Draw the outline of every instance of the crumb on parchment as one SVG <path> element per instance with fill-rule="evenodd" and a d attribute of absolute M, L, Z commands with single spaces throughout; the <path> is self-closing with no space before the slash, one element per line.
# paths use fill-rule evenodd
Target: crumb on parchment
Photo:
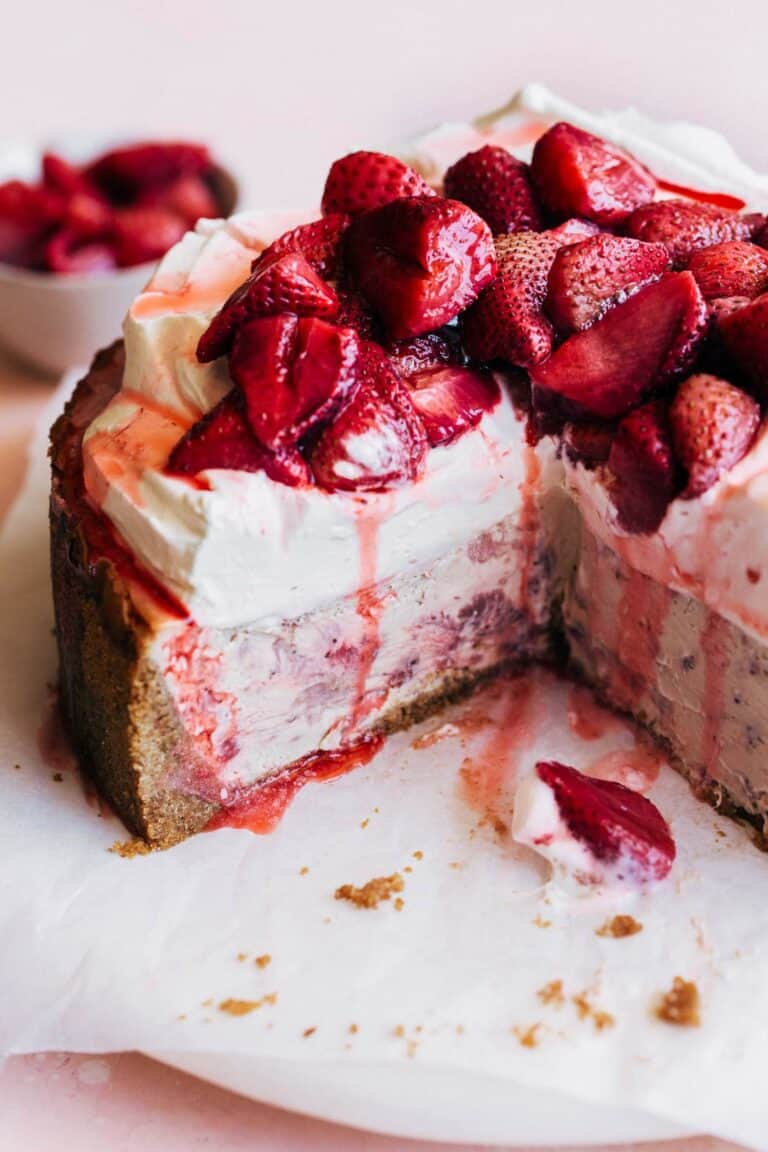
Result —
<path fill-rule="evenodd" d="M 655 1012 L 656 1017 L 666 1023 L 682 1027 L 700 1027 L 700 997 L 696 983 L 677 976 L 674 980 L 671 988 L 661 996 L 656 1005 Z"/>
<path fill-rule="evenodd" d="M 274 1005 L 277 1000 L 277 993 L 270 993 L 256 1000 L 231 998 L 227 998 L 218 1004 L 219 1011 L 235 1017 L 245 1016 L 267 1005 Z"/>
<path fill-rule="evenodd" d="M 267 967 L 271 962 L 272 958 L 270 954 L 262 954 L 254 958 L 254 963 L 258 968 L 263 969 Z"/>
<path fill-rule="evenodd" d="M 537 991 L 537 996 L 542 1004 L 548 1005 L 550 1004 L 556 1007 L 560 1007 L 564 1002 L 563 981 L 559 979 L 548 982 Z"/>
<path fill-rule="evenodd" d="M 521 1046 L 528 1048 L 534 1048 L 538 1046 L 539 1040 L 539 1034 L 541 1027 L 540 1023 L 535 1023 L 526 1028 L 516 1026 L 511 1030 L 518 1040 Z"/>
<path fill-rule="evenodd" d="M 615 1019 L 612 1014 L 594 1006 L 589 999 L 586 991 L 570 997 L 572 1002 L 576 1008 L 580 1020 L 591 1019 L 596 1031 L 602 1031 L 615 1025 Z"/>
<path fill-rule="evenodd" d="M 361 887 L 357 887 L 351 884 L 341 885 L 335 892 L 335 899 L 348 901 L 360 908 L 376 908 L 380 902 L 390 900 L 391 896 L 404 890 L 404 881 L 401 873 L 397 872 L 388 876 L 373 878 Z"/>
<path fill-rule="evenodd" d="M 129 859 L 150 854 L 153 850 L 152 846 L 140 838 L 135 837 L 125 841 L 116 841 L 109 847 L 108 851 L 119 856 L 124 859 Z"/>
<path fill-rule="evenodd" d="M 597 936 L 619 939 L 635 935 L 643 930 L 643 925 L 632 916 L 619 914 L 605 921 L 595 932 Z"/>

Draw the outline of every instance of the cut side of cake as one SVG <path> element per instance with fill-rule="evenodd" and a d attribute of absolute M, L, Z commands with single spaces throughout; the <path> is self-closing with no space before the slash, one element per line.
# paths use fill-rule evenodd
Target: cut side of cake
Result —
<path fill-rule="evenodd" d="M 760 196 L 741 197 L 742 183 L 706 166 L 694 147 L 682 161 L 629 120 L 607 121 L 600 139 L 588 119 L 534 87 L 491 121 L 436 133 L 420 142 L 414 167 L 378 153 L 354 153 L 332 165 L 318 214 L 243 213 L 227 221 L 203 221 L 168 254 L 126 318 L 124 342 L 101 354 L 53 430 L 52 561 L 64 712 L 84 767 L 135 833 L 160 846 L 221 823 L 242 823 L 265 781 L 330 777 L 372 757 L 387 733 L 418 720 L 488 678 L 541 661 L 568 666 L 612 705 L 644 723 L 709 801 L 762 827 L 768 801 L 761 751 L 768 715 L 761 528 L 767 470 L 760 407 L 768 393 L 767 252 Z"/>

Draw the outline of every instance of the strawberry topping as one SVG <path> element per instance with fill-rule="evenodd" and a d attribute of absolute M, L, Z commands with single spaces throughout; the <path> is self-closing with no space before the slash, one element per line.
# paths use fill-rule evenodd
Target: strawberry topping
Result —
<path fill-rule="evenodd" d="M 211 168 L 211 159 L 207 149 L 200 145 L 183 142 L 157 143 L 153 142 L 133 144 L 113 150 L 100 157 L 84 170 L 85 178 L 117 203 L 128 203 L 144 192 L 168 186 L 181 176 L 200 175 Z"/>
<path fill-rule="evenodd" d="M 575 463 L 580 463 L 590 469 L 608 460 L 615 431 L 615 427 L 611 424 L 596 422 L 588 423 L 567 423 L 563 429 L 563 445 L 568 458 Z"/>
<path fill-rule="evenodd" d="M 321 277 L 332 280 L 337 279 L 340 269 L 341 255 L 341 241 L 350 221 L 349 215 L 333 214 L 307 224 L 301 225 L 283 234 L 265 248 L 252 264 L 252 271 L 256 271 L 259 266 L 271 261 L 277 255 L 293 252 L 300 253 Z"/>
<path fill-rule="evenodd" d="M 359 217 L 350 225 L 345 238 L 347 269 L 351 280 L 381 318 L 392 338 L 403 338 L 428 332 L 452 320 L 493 280 L 496 272 L 496 259 L 491 233 L 484 221 L 462 203 L 437 197 L 422 196 L 393 202 Z"/>
<path fill-rule="evenodd" d="M 753 243 L 742 241 L 728 241 L 694 252 L 687 266 L 696 279 L 704 297 L 708 300 L 724 297 L 744 296 L 753 298 L 768 288 L 768 253 Z"/>
<path fill-rule="evenodd" d="M 617 305 L 590 327 L 568 338 L 549 359 L 532 370 L 531 377 L 536 390 L 555 395 L 572 407 L 574 416 L 585 413 L 609 419 L 621 415 L 655 387 L 659 387 L 690 367 L 706 329 L 707 319 L 706 305 L 691 274 L 684 272 L 672 274 L 639 290 L 622 304 Z"/>
<path fill-rule="evenodd" d="M 670 262 L 666 248 L 608 234 L 603 234 L 563 248 L 557 253 L 549 275 L 548 290 L 545 309 L 559 332 L 568 333 L 586 328 L 615 304 L 620 303 L 642 286 L 658 279 L 668 270 Z"/>
<path fill-rule="evenodd" d="M 431 447 L 449 443 L 479 423 L 485 413 L 492 410 L 501 399 L 500 387 L 492 374 L 458 366 L 439 366 L 414 374 L 409 381 L 413 403 L 420 416 Z"/>
<path fill-rule="evenodd" d="M 128 266 L 157 260 L 185 234 L 186 228 L 185 220 L 164 208 L 137 207 L 117 210 L 114 217 L 113 230 L 114 245 L 118 263 L 122 266 Z"/>
<path fill-rule="evenodd" d="M 653 200 L 656 184 L 652 175 L 630 155 L 613 145 L 571 124 L 560 122 L 548 130 L 535 144 L 531 167 L 533 180 L 542 201 L 547 209 L 559 218 L 575 216 L 586 218 L 602 226 L 620 225 L 636 208 Z"/>
<path fill-rule="evenodd" d="M 718 332 L 727 353 L 761 400 L 768 401 L 768 292 L 741 308 L 733 308 L 726 314 L 720 314 L 717 321 Z"/>
<path fill-rule="evenodd" d="M 456 328 L 445 327 L 437 331 L 413 338 L 390 342 L 386 349 L 390 359 L 402 377 L 407 378 L 417 373 L 450 364 L 462 364 L 465 358 L 461 346 L 459 334 Z"/>
<path fill-rule="evenodd" d="M 408 197 L 434 195 L 433 191 L 422 177 L 413 169 L 393 156 L 371 151 L 357 151 L 335 161 L 328 174 L 322 198 L 322 214 L 346 213 L 353 217 L 396 200 Z"/>
<path fill-rule="evenodd" d="M 667 411 L 662 401 L 653 401 L 631 411 L 620 423 L 610 448 L 608 467 L 614 478 L 612 493 L 620 524 L 629 532 L 644 534 L 654 532 L 660 524 L 670 502 L 676 497 L 679 487 L 677 466 L 674 455 Z"/>
<path fill-rule="evenodd" d="M 724 379 L 704 373 L 694 375 L 682 382 L 670 407 L 669 418 L 673 445 L 678 458 L 687 473 L 688 481 L 682 494 L 683 498 L 693 498 L 705 492 L 745 455 L 753 442 L 760 424 L 760 407 L 753 398 Z"/>
<path fill-rule="evenodd" d="M 694 252 L 723 242 L 735 240 L 748 240 L 754 225 L 754 219 L 713 205 L 678 199 L 669 199 L 645 205 L 637 209 L 626 223 L 626 232 L 631 237 L 651 243 L 660 243 L 665 245 L 676 268 L 685 268 Z"/>
<path fill-rule="evenodd" d="M 531 183 L 529 166 L 511 155 L 505 148 L 488 145 L 464 156 L 446 171 L 444 179 L 444 192 L 447 197 L 463 202 L 486 221 L 494 235 L 524 230 L 538 230 L 542 227 L 541 212 Z"/>

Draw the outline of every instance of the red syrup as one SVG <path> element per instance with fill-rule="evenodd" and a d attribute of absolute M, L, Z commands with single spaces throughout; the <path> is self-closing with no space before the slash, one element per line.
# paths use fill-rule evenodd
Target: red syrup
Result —
<path fill-rule="evenodd" d="M 663 190 L 698 202 L 712 205 L 727 210 L 740 211 L 746 206 L 746 202 L 739 197 L 725 193 L 692 189 L 685 186 L 664 180 L 657 180 L 658 187 Z"/>
<path fill-rule="evenodd" d="M 355 744 L 333 751 L 318 751 L 308 755 L 265 782 L 232 793 L 224 806 L 210 820 L 204 831 L 211 831 L 225 827 L 246 829 L 257 834 L 266 834 L 273 831 L 298 793 L 306 784 L 332 780 L 370 762 L 383 745 L 385 738 L 377 733 Z"/>

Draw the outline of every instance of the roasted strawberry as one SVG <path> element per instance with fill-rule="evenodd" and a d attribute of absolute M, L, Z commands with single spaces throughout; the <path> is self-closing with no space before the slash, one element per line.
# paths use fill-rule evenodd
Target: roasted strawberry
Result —
<path fill-rule="evenodd" d="M 335 316 L 340 305 L 334 290 L 320 278 L 303 256 L 295 252 L 288 252 L 267 263 L 259 264 L 250 277 L 231 294 L 198 342 L 197 359 L 203 363 L 211 361 L 229 352 L 238 329 L 248 318 L 273 315 L 290 312 L 299 315 Z"/>
<path fill-rule="evenodd" d="M 60 222 L 64 209 L 64 202 L 59 193 L 14 180 L 0 185 L 0 261 L 27 267 L 37 267 L 43 263 L 44 245 L 54 226 Z"/>
<path fill-rule="evenodd" d="M 384 489 L 415 480 L 422 471 L 427 451 L 427 439 L 421 420 L 412 403 L 409 392 L 382 350 L 373 344 L 364 344 L 360 359 L 357 393 L 325 429 L 310 454 L 310 461 L 317 484 L 331 490 L 363 491 Z"/>
<path fill-rule="evenodd" d="M 760 407 L 753 398 L 724 379 L 703 373 L 690 377 L 682 382 L 670 407 L 669 419 L 674 450 L 688 477 L 687 484 L 682 494 L 685 499 L 699 496 L 711 487 L 745 455 L 753 442 L 760 424 Z"/>
<path fill-rule="evenodd" d="M 107 202 L 101 197 L 87 193 L 76 193 L 67 200 L 62 221 L 64 226 L 83 238 L 100 238 L 107 241 L 111 236 L 113 217 L 113 211 Z"/>
<path fill-rule="evenodd" d="M 448 322 L 473 301 L 481 290 L 493 280 L 496 272 L 496 260 L 492 236 L 484 221 L 463 204 L 442 198 L 424 196 L 395 201 L 356 218 L 345 235 L 345 252 L 349 277 L 383 321 L 391 338 L 403 338 L 428 332 Z"/>
<path fill-rule="evenodd" d="M 107 243 L 91 240 L 83 240 L 82 236 L 68 228 L 59 228 L 48 241 L 45 248 L 45 262 L 48 269 L 59 274 L 81 274 L 113 270 L 117 265 L 116 255 L 112 246 Z"/>
<path fill-rule="evenodd" d="M 335 321 L 338 325 L 354 328 L 362 340 L 373 341 L 378 341 L 381 334 L 381 325 L 372 314 L 366 302 L 359 293 L 336 282 L 335 288 L 338 301 L 338 310 L 335 316 Z"/>
<path fill-rule="evenodd" d="M 566 220 L 555 227 L 548 229 L 548 234 L 566 244 L 576 243 L 601 234 L 602 230 L 598 225 L 590 221 L 574 217 Z"/>
<path fill-rule="evenodd" d="M 182 218 L 191 229 L 200 218 L 214 218 L 220 215 L 218 204 L 210 187 L 200 175 L 188 174 L 177 177 L 172 183 L 159 189 L 152 189 L 139 198 L 140 205 L 164 208 Z"/>
<path fill-rule="evenodd" d="M 563 444 L 566 455 L 573 463 L 580 463 L 590 469 L 607 461 L 616 429 L 613 424 L 598 422 L 588 423 L 567 423 L 563 429 Z"/>
<path fill-rule="evenodd" d="M 207 149 L 199 145 L 182 142 L 138 143 L 112 150 L 98 158 L 85 169 L 84 176 L 116 202 L 127 204 L 138 198 L 141 194 L 167 186 L 180 177 L 191 175 L 200 175 L 211 167 L 211 160 Z"/>
<path fill-rule="evenodd" d="M 733 362 L 753 388 L 761 401 L 768 401 L 768 292 L 743 307 L 732 310 L 726 315 L 719 315 L 717 322 L 717 327 L 722 343 Z"/>
<path fill-rule="evenodd" d="M 167 471 L 193 476 L 205 470 L 222 469 L 252 472 L 263 471 L 276 481 L 291 486 L 310 483 L 311 474 L 305 461 L 296 448 L 283 448 L 271 453 L 256 439 L 245 417 L 242 397 L 236 391 L 232 391 L 186 433 L 173 449 L 167 465 Z"/>
<path fill-rule="evenodd" d="M 695 277 L 705 299 L 710 300 L 722 297 L 744 296 L 753 298 L 768 288 L 768 253 L 753 243 L 738 240 L 719 243 L 693 253 L 687 266 Z"/>
<path fill-rule="evenodd" d="M 654 388 L 662 385 L 689 368 L 706 330 L 708 309 L 690 272 L 672 274 L 641 289 L 623 303 L 616 306 L 590 327 L 568 338 L 549 359 L 530 370 L 535 390 L 553 393 L 573 407 L 573 419 L 586 413 L 606 419 L 619 417 Z"/>
<path fill-rule="evenodd" d="M 413 169 L 394 156 L 370 151 L 357 151 L 336 160 L 329 171 L 322 198 L 322 211 L 324 215 L 339 213 L 355 216 L 402 198 L 418 196 L 433 196 L 434 192 L 422 177 Z"/>
<path fill-rule="evenodd" d="M 765 249 L 768 249 L 768 217 L 764 216 L 762 220 L 757 223 L 753 231 L 752 239 L 754 243 Z"/>
<path fill-rule="evenodd" d="M 545 207 L 557 217 L 583 217 L 602 226 L 620 225 L 636 208 L 654 199 L 656 183 L 652 175 L 634 158 L 619 148 L 571 124 L 560 122 L 550 128 L 537 142 L 534 149 L 531 167 L 533 182 Z"/>
<path fill-rule="evenodd" d="M 545 310 L 559 332 L 568 333 L 586 328 L 614 305 L 622 302 L 641 287 L 660 278 L 669 267 L 670 261 L 666 248 L 608 234 L 604 234 L 564 247 L 557 254 L 550 270 Z"/>
<path fill-rule="evenodd" d="M 79 194 L 93 194 L 93 188 L 78 166 L 71 163 L 57 153 L 45 152 L 42 158 L 42 179 L 45 186 L 67 197 Z"/>
<path fill-rule="evenodd" d="M 525 230 L 539 230 L 542 226 L 541 212 L 531 183 L 529 166 L 501 147 L 486 145 L 478 150 L 465 155 L 447 170 L 444 177 L 444 193 L 448 197 L 465 203 L 486 221 L 494 235 Z"/>
<path fill-rule="evenodd" d="M 256 437 L 271 450 L 294 445 L 314 425 L 330 419 L 343 403 L 351 397 L 357 383 L 357 365 L 360 349 L 359 337 L 352 329 L 338 327 L 313 317 L 300 318 L 292 313 L 277 316 L 252 318 L 238 328 L 229 357 L 230 373 L 245 397 L 246 416 Z"/>
<path fill-rule="evenodd" d="M 626 231 L 629 236 L 650 243 L 660 243 L 665 245 L 676 268 L 685 268 L 694 252 L 722 242 L 737 240 L 748 240 L 754 224 L 754 219 L 710 204 L 679 199 L 668 199 L 644 205 L 633 212 L 626 224 Z"/>
<path fill-rule="evenodd" d="M 673 450 L 667 410 L 662 401 L 652 401 L 628 413 L 621 421 L 611 445 L 608 461 L 608 467 L 614 478 L 612 493 L 620 524 L 628 531 L 639 534 L 650 534 L 658 528 L 670 503 L 675 497 L 680 487 L 679 472 Z"/>
<path fill-rule="evenodd" d="M 256 270 L 258 266 L 271 261 L 277 255 L 281 255 L 287 252 L 299 252 L 322 278 L 336 280 L 340 270 L 342 237 L 350 222 L 350 216 L 339 214 L 333 214 L 297 227 L 283 234 L 265 248 L 252 264 L 252 271 Z"/>
<path fill-rule="evenodd" d="M 500 401 L 501 395 L 498 383 L 492 374 L 458 366 L 441 366 L 428 369 L 412 376 L 409 381 L 413 403 L 420 416 L 431 447 L 449 443 L 477 425 L 485 414 L 493 409 Z"/>
<path fill-rule="evenodd" d="M 588 776 L 563 763 L 539 761 L 534 775 L 521 783 L 516 799 L 512 833 L 517 841 L 529 845 L 551 860 L 557 872 L 581 884 L 628 884 L 642 886 L 659 882 L 668 875 L 676 855 L 676 846 L 667 823 L 655 805 L 645 797 L 621 784 Z"/>
<path fill-rule="evenodd" d="M 454 327 L 445 327 L 437 331 L 408 339 L 392 341 L 386 346 L 386 352 L 402 378 L 408 378 L 417 373 L 450 364 L 461 365 L 465 360 L 458 330 Z"/>
<path fill-rule="evenodd" d="M 113 240 L 118 262 L 121 266 L 130 266 L 158 260 L 171 247 L 180 240 L 186 231 L 186 224 L 181 218 L 163 208 L 138 207 L 121 209 L 115 212 L 113 223 Z"/>
<path fill-rule="evenodd" d="M 729 297 L 719 297 L 709 302 L 709 312 L 711 320 L 711 326 L 718 331 L 720 323 L 723 319 L 751 303 L 751 298 L 742 296 L 733 296 Z"/>

